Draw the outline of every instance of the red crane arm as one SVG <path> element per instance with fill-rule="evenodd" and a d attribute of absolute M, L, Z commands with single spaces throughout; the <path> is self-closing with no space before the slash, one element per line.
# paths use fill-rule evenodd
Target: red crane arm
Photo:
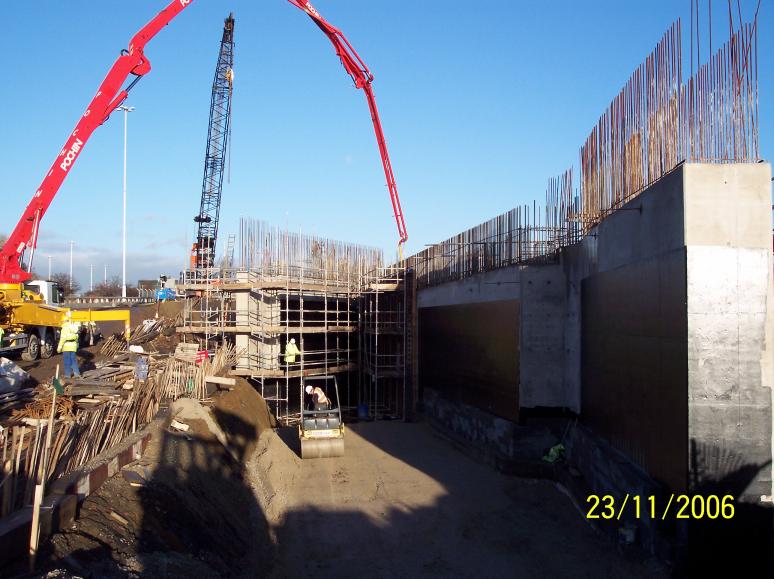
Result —
<path fill-rule="evenodd" d="M 145 45 L 165 26 L 194 0 L 174 0 L 131 39 L 128 50 L 123 50 L 109 71 L 89 105 L 52 165 L 7 241 L 0 250 L 0 283 L 21 283 L 30 278 L 30 273 L 21 269 L 21 261 L 25 251 L 29 248 L 34 252 L 37 243 L 39 224 L 66 177 L 94 130 L 108 119 L 112 112 L 125 101 L 131 89 L 141 77 L 151 71 L 151 64 L 144 54 Z M 137 76 L 127 87 L 122 89 L 123 84 L 130 74 Z"/>
<path fill-rule="evenodd" d="M 327 22 L 307 0 L 287 0 L 292 4 L 307 13 L 315 23 L 329 38 L 346 71 L 352 79 L 356 88 L 364 90 L 367 99 L 387 183 L 400 238 L 399 246 L 405 243 L 408 237 L 397 188 L 378 111 L 372 86 L 373 76 L 364 62 L 339 29 Z"/>

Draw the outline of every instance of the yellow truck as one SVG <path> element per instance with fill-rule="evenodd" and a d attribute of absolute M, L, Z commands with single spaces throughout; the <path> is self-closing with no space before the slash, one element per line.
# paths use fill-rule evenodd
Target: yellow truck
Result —
<path fill-rule="evenodd" d="M 94 332 L 96 321 L 123 321 L 127 337 L 130 329 L 130 313 L 129 309 L 81 310 L 71 309 L 64 307 L 63 291 L 56 282 L 36 280 L 19 284 L 0 283 L 0 354 L 19 353 L 24 361 L 33 361 L 40 357 L 48 358 L 55 354 L 60 331 L 66 319 L 83 323 L 84 335 Z"/>

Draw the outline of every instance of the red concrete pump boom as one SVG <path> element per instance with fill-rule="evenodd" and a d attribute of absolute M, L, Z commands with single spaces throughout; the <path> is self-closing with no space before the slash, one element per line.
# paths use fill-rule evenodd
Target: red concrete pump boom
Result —
<path fill-rule="evenodd" d="M 69 172 L 94 130 L 108 119 L 113 111 L 124 102 L 133 86 L 151 70 L 151 64 L 144 54 L 145 45 L 165 26 L 190 4 L 193 0 L 174 0 L 131 39 L 128 49 L 124 49 L 113 65 L 39 187 L 14 230 L 0 251 L 0 283 L 21 283 L 30 278 L 30 273 L 21 269 L 21 260 L 26 249 L 31 249 L 29 270 L 32 270 L 32 260 L 37 242 L 40 222 Z M 136 77 L 126 88 L 121 88 L 130 74 Z"/>
<path fill-rule="evenodd" d="M 356 88 L 364 90 L 370 111 L 391 200 L 400 238 L 399 247 L 403 246 L 408 237 L 396 184 L 376 104 L 375 97 L 371 84 L 374 77 L 364 62 L 340 30 L 326 21 L 313 6 L 310 2 L 302 0 L 287 0 L 292 4 L 304 11 L 329 38 L 346 71 L 352 79 Z"/>
<path fill-rule="evenodd" d="M 89 105 L 40 185 L 9 238 L 0 250 L 0 284 L 22 283 L 31 277 L 30 271 L 24 271 L 20 265 L 26 249 L 31 249 L 28 269 L 31 271 L 41 221 L 71 168 L 96 128 L 105 122 L 110 116 L 126 99 L 130 91 L 140 79 L 151 70 L 151 64 L 144 54 L 145 45 L 166 25 L 191 4 L 193 0 L 174 0 L 131 39 L 128 49 L 123 50 L 109 71 Z M 399 248 L 408 239 L 397 190 L 371 84 L 373 76 L 365 64 L 340 31 L 325 21 L 309 2 L 303 3 L 299 0 L 288 0 L 293 4 L 305 11 L 331 40 L 347 72 L 352 78 L 356 87 L 364 90 L 367 98 L 400 237 Z M 130 74 L 136 77 L 124 89 L 122 86 Z"/>

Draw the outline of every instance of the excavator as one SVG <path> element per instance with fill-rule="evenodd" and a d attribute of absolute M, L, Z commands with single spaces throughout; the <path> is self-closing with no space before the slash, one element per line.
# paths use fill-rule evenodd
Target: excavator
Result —
<path fill-rule="evenodd" d="M 173 0 L 132 38 L 127 49 L 122 50 L 47 173 L 9 238 L 0 250 L 0 328 L 13 347 L 25 342 L 25 357 L 33 359 L 41 353 L 41 341 L 46 345 L 42 355 L 51 355 L 53 338 L 69 314 L 74 321 L 97 321 L 122 317 L 128 332 L 128 312 L 68 310 L 46 300 L 29 282 L 42 219 L 60 188 L 94 131 L 110 118 L 111 114 L 125 102 L 130 92 L 151 69 L 151 64 L 144 52 L 147 43 L 178 15 L 192 4 L 193 0 Z M 328 23 L 308 1 L 287 0 L 306 13 L 330 40 L 345 70 L 357 89 L 364 90 L 371 116 L 399 235 L 398 249 L 402 258 L 402 248 L 408 237 L 400 201 L 372 86 L 373 74 L 339 29 Z M 30 252 L 27 270 L 22 268 L 26 251 Z M 124 86 L 130 76 L 134 77 Z"/>

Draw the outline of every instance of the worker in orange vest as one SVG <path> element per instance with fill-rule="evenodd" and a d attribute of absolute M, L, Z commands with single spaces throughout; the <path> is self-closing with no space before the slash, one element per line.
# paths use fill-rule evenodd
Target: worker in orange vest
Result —
<path fill-rule="evenodd" d="M 305 389 L 306 394 L 311 396 L 313 401 L 315 410 L 329 410 L 331 407 L 330 401 L 325 394 L 323 390 L 319 387 L 312 387 L 311 385 L 307 385 Z"/>

